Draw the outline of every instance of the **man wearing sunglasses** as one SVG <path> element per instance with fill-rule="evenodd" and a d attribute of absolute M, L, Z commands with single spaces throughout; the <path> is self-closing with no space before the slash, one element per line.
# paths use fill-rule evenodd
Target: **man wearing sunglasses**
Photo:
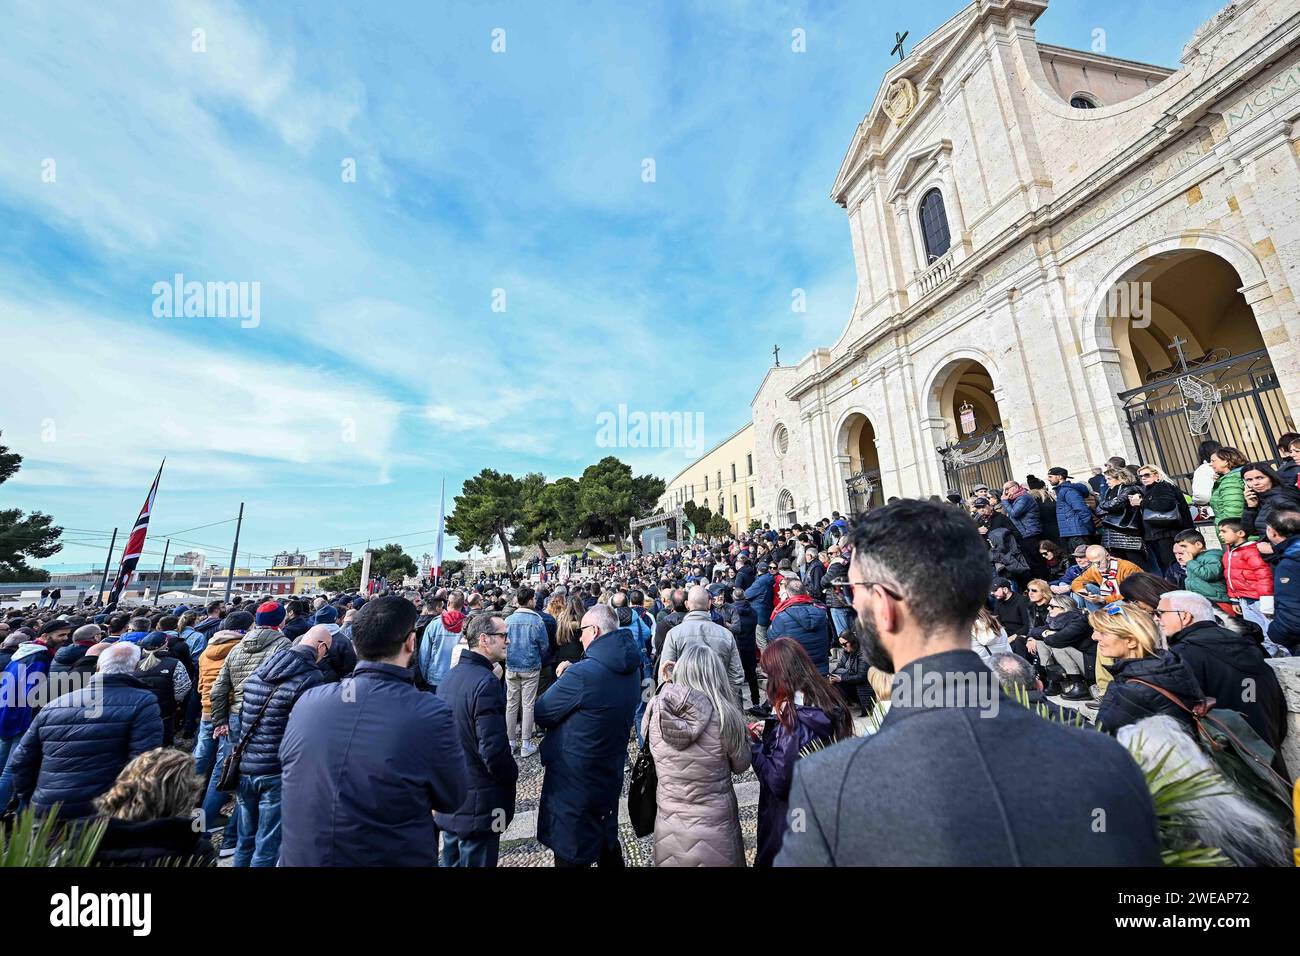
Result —
<path fill-rule="evenodd" d="M 1156 816 L 1144 774 L 1122 745 L 1106 735 L 1053 723 L 1005 698 L 992 707 L 978 690 L 1001 683 L 971 649 L 972 627 L 987 595 L 992 576 L 983 539 L 964 515 L 945 505 L 923 501 L 904 501 L 871 511 L 854 532 L 850 578 L 864 654 L 871 665 L 894 672 L 890 710 L 875 735 L 845 741 L 796 762 L 788 807 L 805 823 L 787 833 L 777 866 L 1157 866 L 1161 858 Z M 1106 808 L 1107 826 L 1100 832 L 1095 825 L 1097 808 Z"/>

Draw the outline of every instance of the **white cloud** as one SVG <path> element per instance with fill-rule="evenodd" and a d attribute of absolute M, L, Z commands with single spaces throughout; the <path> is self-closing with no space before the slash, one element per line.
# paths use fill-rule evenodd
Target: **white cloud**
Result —
<path fill-rule="evenodd" d="M 335 373 L 325 375 L 287 365 L 274 356 L 252 358 L 218 353 L 159 325 L 143 328 L 93 317 L 66 303 L 50 303 L 37 307 L 0 295 L 7 350 L 24 357 L 7 375 L 4 422 L 6 444 L 21 449 L 29 464 L 14 480 L 29 484 L 78 484 L 86 488 L 136 485 L 167 455 L 169 475 L 195 488 L 272 483 L 292 475 L 295 484 L 309 485 L 343 479 L 359 483 L 384 482 L 402 406 Z M 45 315 L 58 314 L 58 333 L 52 339 Z"/>

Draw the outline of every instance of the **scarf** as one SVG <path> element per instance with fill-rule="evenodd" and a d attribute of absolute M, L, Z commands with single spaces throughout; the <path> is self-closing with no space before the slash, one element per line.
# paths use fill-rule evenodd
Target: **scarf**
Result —
<path fill-rule="evenodd" d="M 773 618 L 782 611 L 789 607 L 800 604 L 813 604 L 814 602 L 811 596 L 803 592 L 802 594 L 794 595 L 779 603 L 773 612 Z"/>

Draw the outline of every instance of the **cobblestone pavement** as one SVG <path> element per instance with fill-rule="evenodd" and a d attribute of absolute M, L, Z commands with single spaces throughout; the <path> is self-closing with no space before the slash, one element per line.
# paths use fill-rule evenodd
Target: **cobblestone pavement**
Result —
<path fill-rule="evenodd" d="M 552 851 L 532 838 L 512 839 L 502 841 L 499 865 L 514 867 L 551 867 L 554 862 Z M 516 815 L 538 809 L 543 777 L 539 754 L 521 760 L 516 802 Z M 637 839 L 630 824 L 622 823 L 618 829 L 626 866 L 653 867 L 653 835 Z M 752 866 L 756 851 L 757 808 L 756 804 L 744 805 L 742 800 L 740 820 L 745 842 L 747 862 Z M 627 766 L 619 808 L 625 807 L 631 768 L 636 758 L 638 748 L 634 738 L 629 741 Z M 733 775 L 733 785 L 740 789 L 744 784 L 756 785 L 758 779 L 750 769 L 743 774 Z"/>

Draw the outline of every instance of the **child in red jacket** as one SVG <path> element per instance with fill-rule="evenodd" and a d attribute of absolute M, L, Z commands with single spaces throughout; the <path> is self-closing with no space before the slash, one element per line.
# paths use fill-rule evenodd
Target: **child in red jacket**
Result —
<path fill-rule="evenodd" d="M 1218 534 L 1224 546 L 1222 559 L 1226 586 L 1230 597 L 1238 602 L 1243 617 L 1259 625 L 1267 638 L 1269 623 L 1268 616 L 1272 611 L 1274 589 L 1272 568 L 1258 551 L 1257 544 L 1248 540 L 1249 536 L 1240 518 L 1228 518 L 1221 521 L 1218 528 Z"/>

